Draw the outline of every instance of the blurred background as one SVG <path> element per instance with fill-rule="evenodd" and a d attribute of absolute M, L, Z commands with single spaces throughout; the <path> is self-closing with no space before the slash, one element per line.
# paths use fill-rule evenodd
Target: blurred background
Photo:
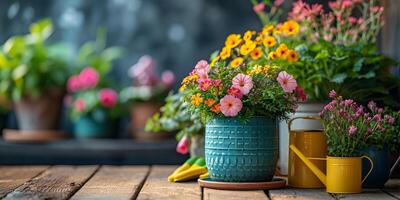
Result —
<path fill-rule="evenodd" d="M 144 55 L 150 55 L 156 67 L 155 73 L 161 74 L 164 70 L 172 70 L 175 82 L 170 86 L 174 91 L 178 90 L 180 81 L 188 74 L 199 59 L 208 59 L 212 52 L 222 47 L 226 36 L 230 33 L 241 33 L 249 29 L 259 30 L 262 26 L 259 20 L 253 11 L 253 6 L 249 1 L 237 0 L 194 0 L 190 1 L 184 0 L 63 0 L 1 0 L 0 5 L 0 40 L 2 44 L 9 38 L 15 35 L 27 34 L 32 23 L 44 18 L 52 19 L 53 26 L 53 33 L 48 39 L 48 43 L 61 42 L 67 44 L 70 53 L 65 53 L 65 58 L 73 60 L 72 54 L 78 52 L 87 41 L 97 41 L 100 29 L 105 37 L 105 47 L 118 46 L 123 48 L 123 53 L 119 58 L 112 61 L 112 66 L 104 79 L 113 79 L 113 88 L 119 90 L 132 85 L 132 77 L 128 76 L 128 71 Z M 118 120 L 118 128 L 113 128 L 113 139 L 97 140 L 63 140 L 55 142 L 41 141 L 29 141 L 11 136 L 11 142 L 0 140 L 0 164 L 38 164 L 42 163 L 75 164 L 91 164 L 95 163 L 116 164 L 177 164 L 185 160 L 187 156 L 178 154 L 175 150 L 176 142 L 173 136 L 167 136 L 166 139 L 151 141 L 131 140 L 130 127 L 130 116 L 127 110 Z M 400 59 L 400 15 L 399 11 L 400 3 L 396 0 L 384 0 L 386 25 L 380 37 L 379 45 L 382 52 L 396 59 Z M 63 108 L 59 126 L 70 138 L 73 131 L 73 124 L 67 115 L 69 111 Z M 5 128 L 15 131 L 18 127 L 16 113 L 12 111 L 7 113 Z M 292 1 L 288 0 L 284 3 L 283 7 L 289 9 Z M 309 2 L 317 2 L 327 5 L 327 0 L 314 0 Z M 138 119 L 145 112 L 140 112 Z M 71 73 L 79 73 L 77 69 Z"/>

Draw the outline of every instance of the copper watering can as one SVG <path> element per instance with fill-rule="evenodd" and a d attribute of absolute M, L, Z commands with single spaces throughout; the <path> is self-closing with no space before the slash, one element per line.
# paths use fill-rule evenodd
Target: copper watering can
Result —
<path fill-rule="evenodd" d="M 303 144 L 305 142 L 298 142 L 290 140 L 289 153 L 289 162 L 293 161 L 297 164 L 289 164 L 289 184 L 294 186 L 311 188 L 326 185 L 326 191 L 330 193 L 360 193 L 362 184 L 372 171 L 374 165 L 372 161 L 368 156 L 354 157 L 339 157 L 321 156 L 315 157 L 311 152 L 318 151 L 313 148 L 319 148 L 319 151 L 326 153 L 326 141 L 315 139 L 308 145 L 298 145 L 298 143 Z M 307 172 L 302 178 L 310 180 L 317 177 L 323 185 L 312 184 L 307 181 L 299 182 L 294 175 L 291 175 L 291 166 L 296 172 L 296 167 L 302 167 L 306 166 L 310 171 L 303 170 Z M 361 162 L 362 158 L 368 159 L 371 163 L 371 168 L 362 181 L 362 169 Z M 313 131 L 290 131 L 291 122 L 299 118 L 294 118 L 288 122 L 290 134 L 302 134 L 313 133 Z M 326 175 L 324 172 L 324 165 L 316 161 L 324 161 L 326 164 Z M 305 117 L 304 119 L 320 120 L 319 118 L 313 117 Z M 299 164 L 296 158 L 301 160 L 302 164 Z M 312 172 L 315 176 L 311 176 L 308 172 Z M 321 147 L 321 143 L 325 143 Z M 323 133 L 322 131 L 316 133 Z"/>

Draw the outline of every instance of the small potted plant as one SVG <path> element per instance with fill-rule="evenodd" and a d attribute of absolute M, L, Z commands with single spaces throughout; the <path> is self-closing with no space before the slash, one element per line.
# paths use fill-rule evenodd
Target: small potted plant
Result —
<path fill-rule="evenodd" d="M 228 36 L 222 49 L 210 64 L 204 60 L 199 61 L 192 72 L 182 82 L 182 87 L 185 92 L 185 100 L 193 112 L 198 112 L 200 119 L 206 123 L 205 142 L 205 157 L 210 176 L 213 180 L 229 182 L 270 181 L 274 175 L 278 154 L 278 141 L 277 122 L 281 119 L 285 119 L 289 113 L 293 112 L 302 94 L 293 76 L 279 69 L 279 66 L 271 65 L 272 57 L 278 56 L 281 61 L 292 59 L 298 54 L 285 44 L 271 37 L 271 32 L 263 32 L 247 31 L 243 36 L 239 34 L 232 34 Z"/>
<path fill-rule="evenodd" d="M 169 132 L 178 131 L 176 138 L 179 142 L 176 149 L 178 153 L 185 154 L 190 153 L 191 157 L 199 156 L 204 157 L 204 126 L 200 120 L 197 113 L 192 114 L 188 109 L 188 103 L 184 102 L 183 97 L 184 95 L 182 91 L 178 93 L 174 94 L 171 93 L 166 99 L 166 104 L 162 106 L 159 113 L 157 113 L 147 120 L 145 130 L 149 132 L 157 132 L 164 131 Z"/>
<path fill-rule="evenodd" d="M 118 93 L 111 88 L 103 87 L 99 84 L 101 76 L 99 74 L 93 67 L 86 67 L 77 75 L 71 76 L 68 81 L 68 90 L 70 93 L 70 99 L 72 107 L 71 110 L 70 115 L 74 123 L 74 136 L 79 139 L 92 138 L 109 138 L 115 136 L 116 126 L 116 118 L 120 111 L 118 104 Z"/>
<path fill-rule="evenodd" d="M 18 121 L 18 125 L 21 130 L 33 133 L 37 133 L 41 131 L 57 129 L 63 99 L 65 92 L 64 88 L 68 74 L 64 52 L 60 50 L 60 46 L 55 45 L 50 45 L 46 42 L 53 32 L 52 22 L 48 19 L 44 19 L 30 25 L 30 33 L 11 37 L 3 45 L 0 54 L 0 66 L 1 70 L 0 77 L 0 93 L 7 98 L 11 100 L 14 104 Z"/>
<path fill-rule="evenodd" d="M 400 123 L 399 118 L 400 116 L 398 112 L 391 111 L 389 108 L 384 109 L 377 107 L 375 103 L 371 101 L 368 105 L 368 109 L 369 108 L 376 119 L 389 122 L 382 127 L 380 127 L 381 130 L 385 130 L 385 132 L 377 131 L 373 132 L 367 139 L 367 147 L 362 151 L 367 155 L 373 160 L 376 164 L 370 175 L 365 181 L 363 185 L 364 187 L 379 188 L 383 188 L 385 183 L 389 180 L 391 169 L 396 166 L 391 166 L 390 158 L 390 154 L 393 152 L 395 154 L 399 152 L 399 146 L 400 137 L 398 128 Z M 363 172 L 365 175 L 369 166 L 369 163 L 363 161 Z M 398 158 L 398 154 L 396 158 Z"/>
<path fill-rule="evenodd" d="M 155 113 L 159 112 L 164 99 L 168 94 L 174 83 L 175 77 L 171 71 L 167 70 L 162 73 L 161 77 L 159 77 L 156 71 L 156 62 L 152 57 L 145 55 L 140 58 L 138 62 L 129 69 L 129 74 L 133 81 L 133 86 L 125 88 L 120 92 L 120 95 L 122 102 L 130 104 L 130 113 L 131 117 L 130 130 L 133 138 L 140 140 L 159 140 L 168 138 L 172 135 L 165 133 L 159 133 L 155 134 L 144 131 L 147 119 L 151 118 Z"/>
<path fill-rule="evenodd" d="M 382 116 L 383 109 L 376 108 L 371 102 L 368 107 L 372 111 L 369 111 L 351 99 L 345 99 L 341 96 L 337 96 L 336 91 L 331 91 L 329 95 L 333 99 L 330 103 L 326 105 L 321 113 L 325 133 L 327 137 L 328 152 L 327 163 L 327 192 L 334 193 L 357 193 L 361 192 L 361 161 L 363 153 L 362 151 L 367 145 L 369 140 L 375 141 L 381 144 L 382 140 L 373 139 L 378 135 L 382 135 L 388 130 L 385 128 L 393 125 L 395 119 L 389 115 Z M 382 163 L 371 162 L 370 167 L 373 170 L 376 165 L 381 165 Z"/>

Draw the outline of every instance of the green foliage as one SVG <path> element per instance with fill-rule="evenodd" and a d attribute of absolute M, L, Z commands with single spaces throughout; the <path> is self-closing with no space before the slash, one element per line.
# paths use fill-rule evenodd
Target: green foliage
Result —
<path fill-rule="evenodd" d="M 300 86 L 305 89 L 308 96 L 311 101 L 327 101 L 329 91 L 334 90 L 346 97 L 350 97 L 359 102 L 365 104 L 370 100 L 373 100 L 392 107 L 396 107 L 400 104 L 391 96 L 389 92 L 400 88 L 400 85 L 396 78 L 388 72 L 388 67 L 397 63 L 393 60 L 383 55 L 378 53 L 374 44 L 363 44 L 359 43 L 347 46 L 338 45 L 322 40 L 315 43 L 311 44 L 305 42 L 298 45 L 296 48 L 300 55 L 300 60 L 297 62 L 287 63 L 286 70 L 296 78 Z"/>
<path fill-rule="evenodd" d="M 178 131 L 177 138 L 178 140 L 185 135 L 191 136 L 196 135 L 204 135 L 204 127 L 199 118 L 197 113 L 192 114 L 188 109 L 188 104 L 183 101 L 184 93 L 178 93 L 174 94 L 170 93 L 166 99 L 166 104 L 161 108 L 161 112 L 156 114 L 151 118 L 147 121 L 146 125 L 145 130 L 151 132 L 155 132 L 168 131 L 166 132 Z"/>
<path fill-rule="evenodd" d="M 379 148 L 386 147 L 384 146 L 389 147 L 390 151 L 396 153 L 400 153 L 400 111 L 394 111 L 388 108 L 385 109 L 385 114 L 392 116 L 396 119 L 393 125 L 383 127 L 387 129 L 387 133 L 380 137 L 382 138 L 377 138 L 374 137 L 369 140 L 370 145 L 371 144 L 377 144 L 381 143 L 382 144 L 377 147 Z M 381 141 L 383 142 L 378 142 Z"/>
<path fill-rule="evenodd" d="M 0 93 L 10 99 L 17 101 L 24 95 L 38 96 L 45 90 L 51 87 L 64 87 L 68 75 L 67 62 L 64 55 L 58 50 L 61 44 L 50 45 L 45 42 L 51 35 L 53 31 L 52 21 L 46 18 L 35 23 L 30 26 L 30 33 L 23 35 L 17 35 L 10 38 L 3 44 L 0 54 Z"/>
<path fill-rule="evenodd" d="M 153 101 L 151 102 L 159 103 L 163 102 L 165 97 L 167 96 L 169 87 L 168 89 L 163 85 L 158 85 L 154 86 L 133 86 L 127 87 L 121 90 L 119 95 L 121 100 L 121 102 L 125 103 L 144 102 Z"/>

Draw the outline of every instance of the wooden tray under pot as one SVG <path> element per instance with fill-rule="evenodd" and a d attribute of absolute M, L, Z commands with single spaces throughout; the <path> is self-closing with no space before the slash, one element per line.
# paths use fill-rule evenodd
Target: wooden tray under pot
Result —
<path fill-rule="evenodd" d="M 60 140 L 66 139 L 67 135 L 63 132 L 58 130 L 34 130 L 30 131 L 24 130 L 5 129 L 4 131 L 3 129 L 3 139 L 6 141 L 22 143 L 42 143 Z"/>

